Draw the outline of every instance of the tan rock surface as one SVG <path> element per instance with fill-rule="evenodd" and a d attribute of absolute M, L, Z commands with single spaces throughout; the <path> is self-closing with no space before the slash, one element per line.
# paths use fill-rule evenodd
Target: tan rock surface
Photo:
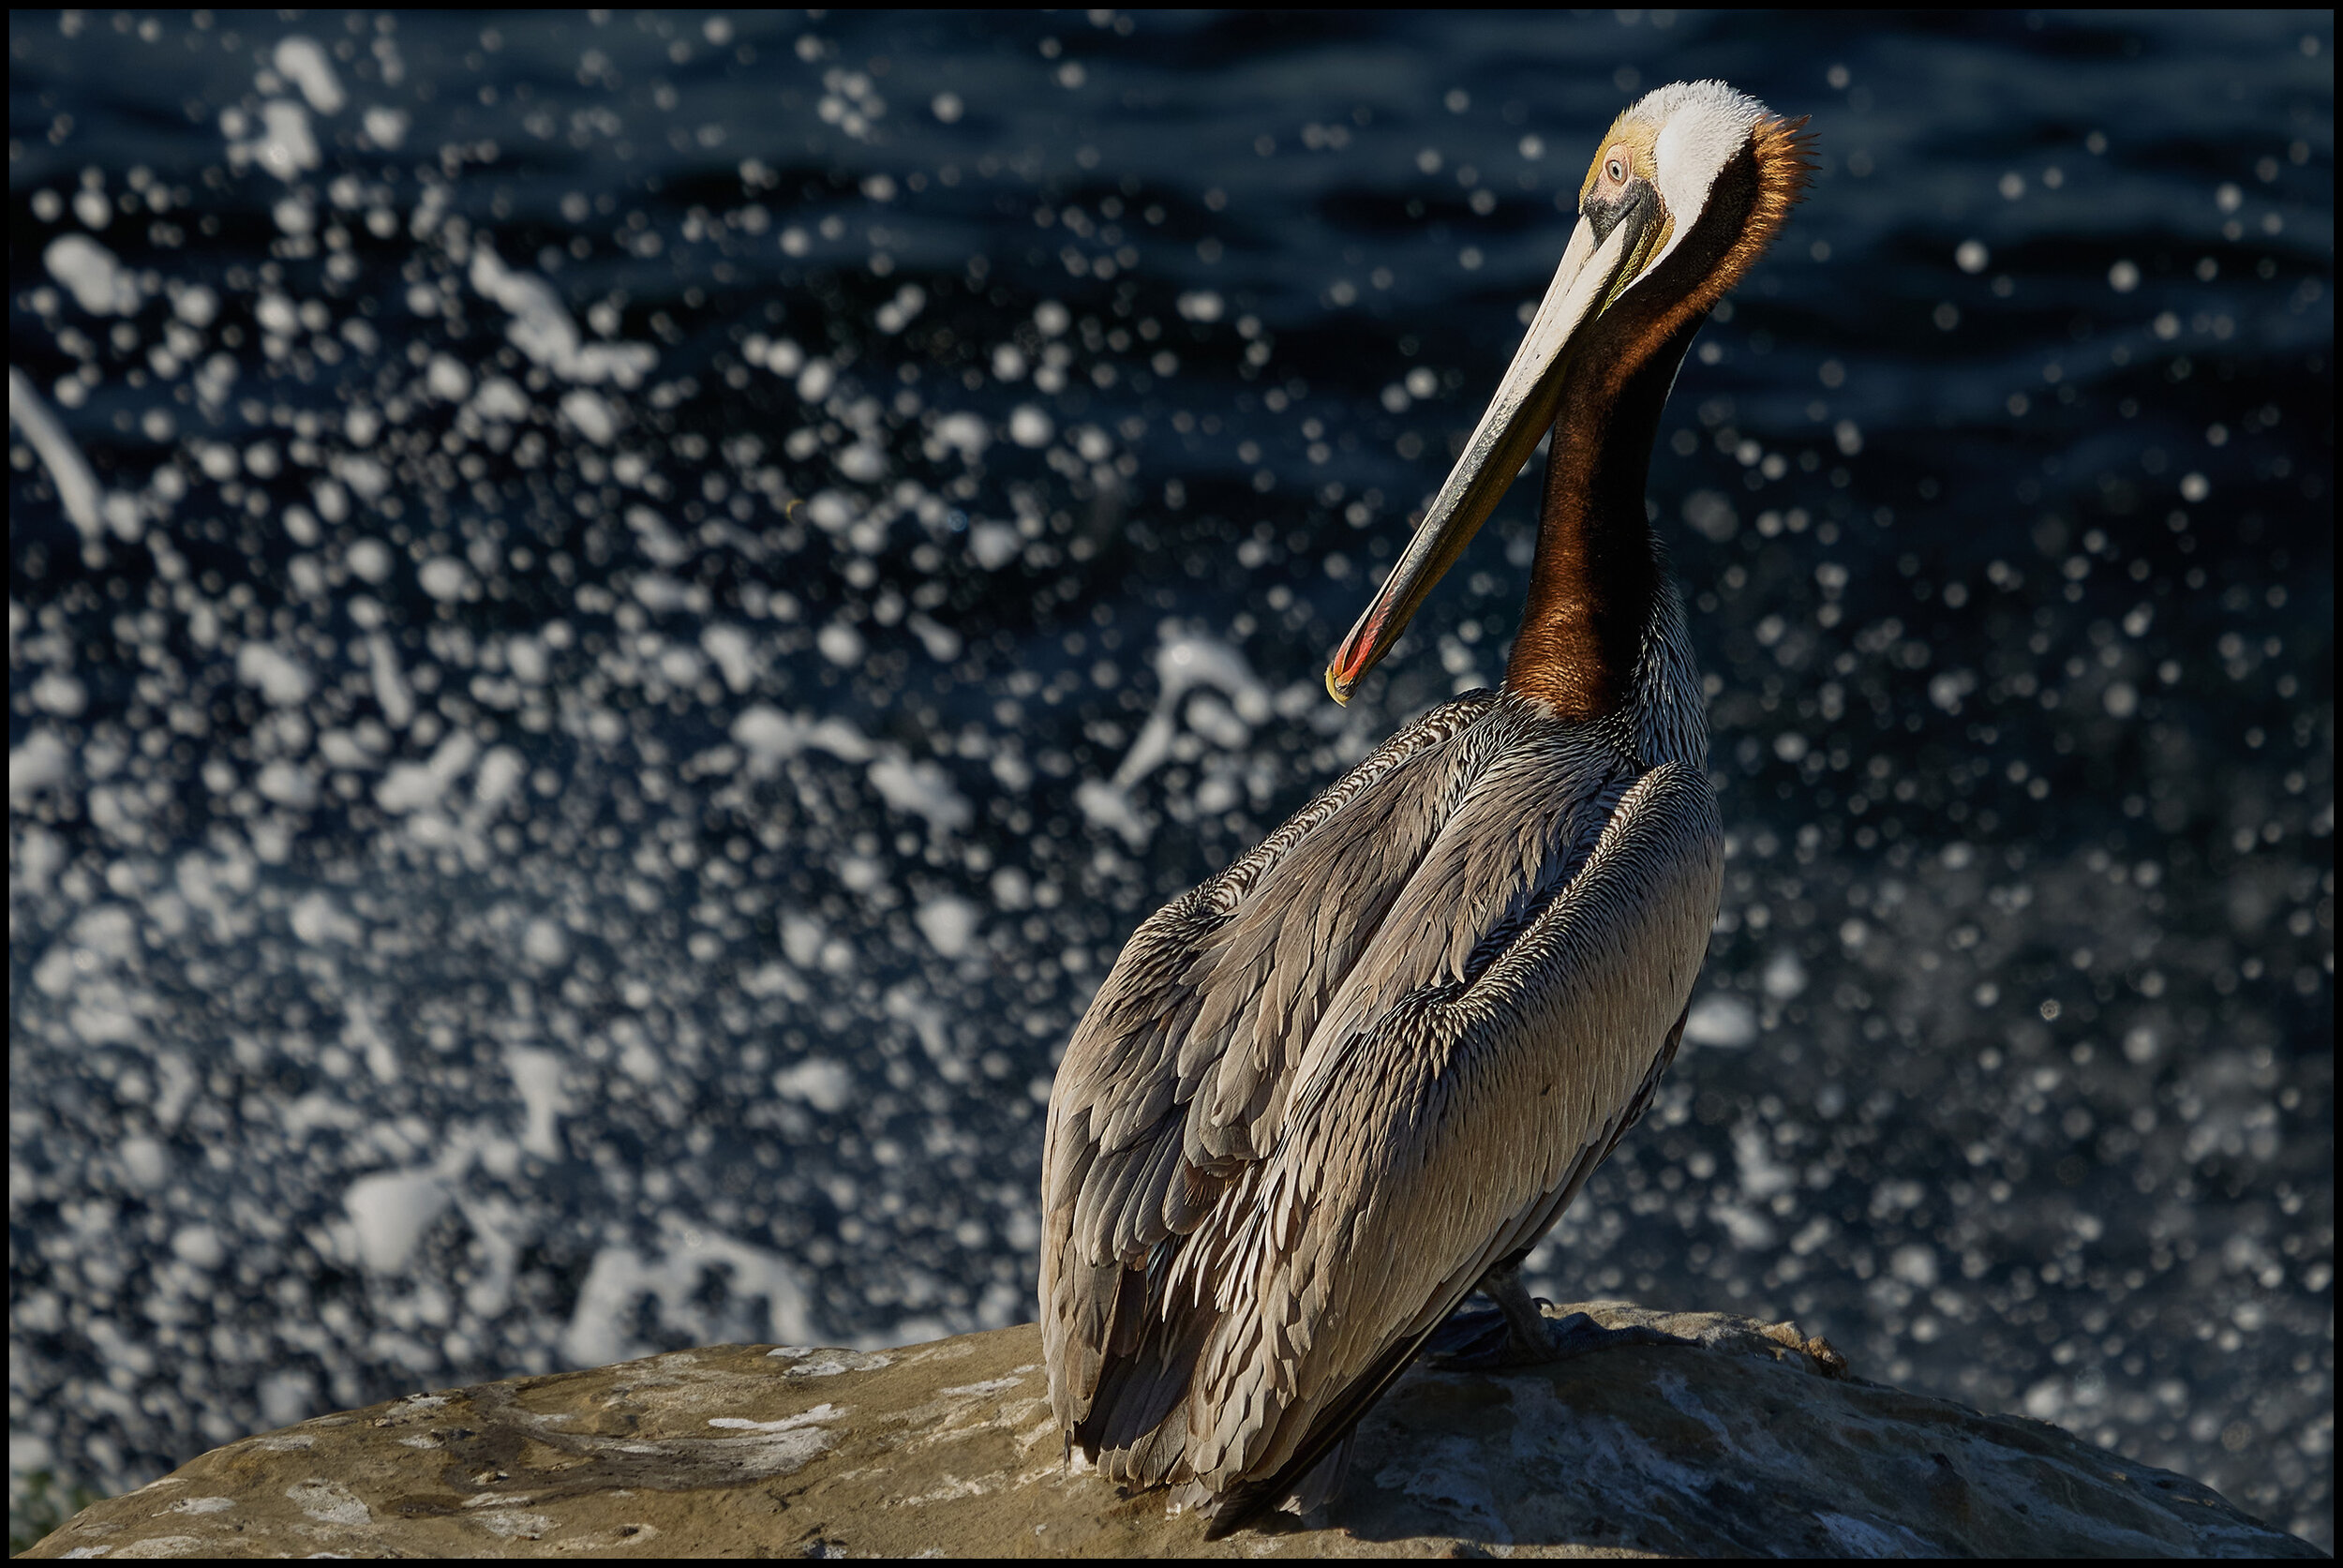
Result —
<path fill-rule="evenodd" d="M 1205 1545 L 1199 1516 L 1171 1511 L 1162 1492 L 1127 1497 L 1063 1461 L 1032 1324 L 885 1352 L 726 1346 L 413 1397 L 315 1420 L 210 1452 L 141 1491 L 91 1506 L 26 1556 L 1058 1555 L 2321 1555 L 2184 1477 L 2129 1463 L 2055 1428 L 1853 1380 L 1829 1347 L 1783 1326 L 1714 1314 L 1662 1314 L 1605 1302 L 1589 1307 L 1604 1323 L 1648 1322 L 1701 1344 L 1610 1350 L 1547 1367 L 1485 1375 L 1414 1368 L 1367 1418 L 1346 1494 L 1319 1514 Z"/>

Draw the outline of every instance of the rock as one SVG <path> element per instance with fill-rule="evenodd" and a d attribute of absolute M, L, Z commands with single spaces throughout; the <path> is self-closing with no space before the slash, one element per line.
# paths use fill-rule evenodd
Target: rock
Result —
<path fill-rule="evenodd" d="M 1647 1322 L 1698 1345 L 1631 1347 L 1498 1375 L 1413 1368 L 1368 1416 L 1344 1496 L 1306 1521 L 1275 1515 L 1266 1528 L 1206 1546 L 1199 1516 L 1173 1510 L 1163 1491 L 1125 1497 L 1086 1469 L 1069 1470 L 1048 1410 L 1037 1328 L 1027 1325 L 889 1351 L 727 1346 L 428 1395 L 317 1419 L 210 1452 L 141 1491 L 94 1504 L 24 1555 L 1478 1555 L 1499 1546 L 1531 1555 L 1987 1556 L 2321 1555 L 2306 1543 L 2257 1522 L 2198 1482 L 2122 1459 L 2054 1427 L 1855 1380 L 1834 1351 L 1787 1325 L 1599 1302 L 1579 1307 L 1608 1326 Z"/>

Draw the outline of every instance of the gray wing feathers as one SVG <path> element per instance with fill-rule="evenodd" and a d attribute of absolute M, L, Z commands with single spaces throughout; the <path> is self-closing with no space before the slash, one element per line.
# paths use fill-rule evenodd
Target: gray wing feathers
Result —
<path fill-rule="evenodd" d="M 1560 750 L 1532 735 L 1500 733 L 1506 712 L 1485 694 L 1439 709 L 1382 747 L 1246 858 L 1142 924 L 1069 1044 L 1051 1106 L 1045 1147 L 1041 1307 L 1053 1407 L 1069 1432 L 1115 1480 L 1257 1484 L 1324 1451 L 1321 1422 L 1354 1420 L 1365 1376 L 1387 1379 L 1493 1262 L 1535 1242 L 1641 1106 L 1702 956 L 1716 899 L 1722 834 L 1700 770 L 1673 762 L 1646 774 L 1583 737 Z"/>
<path fill-rule="evenodd" d="M 1298 1094 L 1255 1213 L 1290 1217 L 1248 1228 L 1247 1247 L 1222 1279 L 1224 1359 L 1206 1352 L 1198 1394 L 1190 1409 L 1223 1412 L 1213 1432 L 1190 1436 L 1191 1462 L 1209 1486 L 1276 1471 L 1314 1431 L 1318 1409 L 1389 1348 L 1443 1318 L 1488 1268 L 1550 1224 L 1560 1194 L 1583 1179 L 1589 1149 L 1606 1149 L 1650 1075 L 1653 1061 L 1682 1008 L 1705 948 L 1721 872 L 1721 836 L 1704 778 L 1688 767 L 1667 765 L 1630 789 L 1586 866 L 1473 985 L 1425 988 L 1384 1014 Z M 1301 1353 L 1283 1364 L 1258 1365 L 1237 1321 L 1249 1315 L 1283 1327 Z M 1268 1389 L 1277 1409 L 1228 1399 L 1231 1390 Z M 1302 1347 L 1292 1326 L 1306 1316 L 1320 1330 Z"/>
<path fill-rule="evenodd" d="M 1291 891 L 1267 888 L 1297 847 L 1420 755 L 1449 741 L 1486 713 L 1494 697 L 1480 693 L 1436 709 L 1386 742 L 1251 853 L 1142 923 L 1068 1044 L 1051 1105 L 1045 1138 L 1041 1308 L 1054 1410 L 1069 1427 L 1088 1415 L 1106 1366 L 1108 1343 L 1129 1294 L 1118 1280 L 1164 1239 L 1194 1231 L 1249 1159 L 1282 1092 L 1291 1050 L 1281 1026 L 1340 977 L 1312 978 L 1308 968 L 1343 963 L 1341 922 L 1324 920 L 1340 856 L 1325 856 L 1319 874 L 1294 878 Z M 1288 913 L 1307 908 L 1321 927 L 1293 947 L 1282 934 Z M 1438 829 L 1434 811 L 1418 837 Z"/>

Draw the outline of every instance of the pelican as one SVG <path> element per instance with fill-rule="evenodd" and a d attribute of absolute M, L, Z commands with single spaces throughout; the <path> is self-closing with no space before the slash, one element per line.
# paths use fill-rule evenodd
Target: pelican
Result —
<path fill-rule="evenodd" d="M 1288 1499 L 1306 1511 L 1338 1489 L 1358 1420 L 1476 1288 L 1501 1309 L 1511 1359 L 1542 1359 L 1573 1349 L 1523 1291 L 1517 1267 L 1641 1113 L 1676 1051 L 1720 897 L 1723 832 L 1705 773 L 1706 706 L 1679 598 L 1647 519 L 1645 485 L 1658 419 L 1696 329 L 1783 228 L 1809 176 L 1802 129 L 1722 82 L 1661 87 L 1620 114 L 1598 147 L 1560 265 L 1488 409 L 1390 575 L 1333 655 L 1325 684 L 1339 703 L 1388 651 L 1551 427 L 1553 436 L 1531 582 L 1502 685 L 1445 702 L 1401 730 L 1254 849 L 1140 925 L 1072 1037 L 1053 1084 L 1044 1142 L 1040 1305 L 1051 1399 L 1067 1439 L 1116 1483 L 1179 1486 L 1220 1537 Z"/>

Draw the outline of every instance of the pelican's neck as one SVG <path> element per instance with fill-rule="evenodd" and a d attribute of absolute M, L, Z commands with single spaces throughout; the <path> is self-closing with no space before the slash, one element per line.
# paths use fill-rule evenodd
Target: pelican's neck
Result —
<path fill-rule="evenodd" d="M 1645 491 L 1652 443 L 1676 372 L 1706 313 L 1693 317 L 1673 333 L 1618 353 L 1582 352 L 1566 374 L 1552 436 L 1547 479 L 1528 600 L 1505 678 L 1505 688 L 1539 701 L 1567 720 L 1590 721 L 1621 710 L 1633 698 L 1636 662 L 1660 595 L 1660 571 L 1646 511 Z"/>

